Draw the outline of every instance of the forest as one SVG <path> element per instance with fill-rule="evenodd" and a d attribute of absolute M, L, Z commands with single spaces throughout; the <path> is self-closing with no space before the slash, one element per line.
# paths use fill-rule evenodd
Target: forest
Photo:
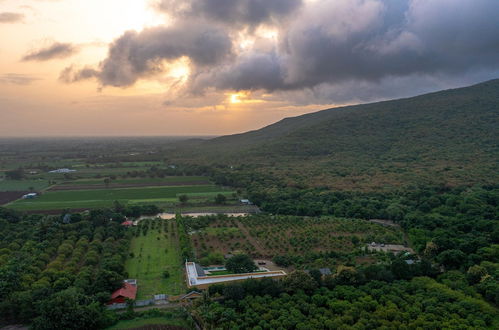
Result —
<path fill-rule="evenodd" d="M 348 264 L 348 260 L 333 251 L 300 254 L 291 252 L 274 257 L 275 262 L 283 266 L 306 267 L 310 272 L 294 272 L 276 286 L 265 281 L 210 288 L 210 295 L 223 296 L 223 300 L 201 304 L 198 308 L 199 317 L 209 327 L 232 329 L 253 327 L 259 329 L 271 328 L 300 329 L 312 328 L 323 329 L 351 328 L 358 329 L 385 328 L 390 329 L 435 328 L 481 329 L 498 327 L 499 285 L 499 189 L 495 187 L 428 188 L 416 187 L 412 189 L 384 193 L 336 192 L 328 190 L 267 187 L 266 190 L 250 190 L 250 197 L 269 213 L 309 215 L 329 215 L 367 219 L 391 219 L 403 228 L 420 258 L 409 264 L 403 254 L 392 255 L 386 260 L 370 265 Z M 321 276 L 317 269 L 310 269 L 311 260 L 340 260 L 332 275 Z"/>
<path fill-rule="evenodd" d="M 129 244 L 129 237 L 120 223 L 124 216 L 111 210 L 99 210 L 91 211 L 87 214 L 73 214 L 70 220 L 61 216 L 23 215 L 0 207 L 0 312 L 2 324 L 31 324 L 32 329 L 96 329 L 103 328 L 115 322 L 115 316 L 104 310 L 104 304 L 108 301 L 111 292 L 122 286 L 122 280 L 126 277 L 124 266 Z"/>

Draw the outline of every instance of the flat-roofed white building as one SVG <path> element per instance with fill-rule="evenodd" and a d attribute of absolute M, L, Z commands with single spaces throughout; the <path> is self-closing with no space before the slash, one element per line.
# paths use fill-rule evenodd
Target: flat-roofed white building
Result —
<path fill-rule="evenodd" d="M 286 272 L 282 271 L 266 271 L 251 273 L 236 274 L 222 275 L 217 275 L 209 276 L 200 265 L 193 262 L 186 262 L 185 267 L 186 268 L 187 282 L 188 287 L 196 287 L 200 289 L 205 289 L 214 284 L 219 284 L 232 282 L 241 281 L 249 279 L 259 279 L 268 277 L 273 278 L 278 278 L 286 276 Z"/>

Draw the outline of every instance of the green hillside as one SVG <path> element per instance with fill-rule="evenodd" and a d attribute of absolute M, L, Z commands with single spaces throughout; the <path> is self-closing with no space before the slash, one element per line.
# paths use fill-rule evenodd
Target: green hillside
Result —
<path fill-rule="evenodd" d="M 327 186 L 340 189 L 363 188 L 380 188 L 417 183 L 447 185 L 471 184 L 475 183 L 490 184 L 498 181 L 499 142 L 499 79 L 470 87 L 444 91 L 405 99 L 331 109 L 284 120 L 259 130 L 237 135 L 227 136 L 207 141 L 192 150 L 214 163 L 236 166 L 254 167 L 282 178 L 291 184 Z"/>

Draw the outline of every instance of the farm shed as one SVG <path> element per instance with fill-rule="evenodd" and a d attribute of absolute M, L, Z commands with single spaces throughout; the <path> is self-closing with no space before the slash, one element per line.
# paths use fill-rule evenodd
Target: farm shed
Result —
<path fill-rule="evenodd" d="M 129 282 L 124 282 L 123 287 L 117 290 L 112 294 L 111 299 L 107 304 L 109 305 L 126 303 L 126 299 L 135 300 L 136 298 L 137 290 L 137 286 L 133 284 L 127 283 Z"/>

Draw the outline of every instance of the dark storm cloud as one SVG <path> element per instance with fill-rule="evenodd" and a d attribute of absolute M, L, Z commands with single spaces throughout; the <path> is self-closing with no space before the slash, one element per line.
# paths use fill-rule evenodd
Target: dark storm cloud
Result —
<path fill-rule="evenodd" d="M 24 14 L 20 13 L 8 12 L 1 12 L 0 15 L 0 24 L 5 23 L 16 23 L 21 22 L 24 18 Z"/>
<path fill-rule="evenodd" d="M 424 75 L 465 73 L 469 71 L 489 67 L 493 69 L 499 67 L 499 21 L 496 16 L 499 11 L 499 0 L 442 0 L 438 1 L 424 0 L 325 0 L 310 4 L 291 22 L 280 30 L 280 47 L 276 54 L 244 55 L 232 63 L 211 70 L 195 77 L 192 85 L 195 90 L 216 86 L 225 89 L 282 90 L 311 88 L 323 84 L 336 84 L 354 80 L 375 82 L 387 77 L 400 77 L 418 74 Z"/>
<path fill-rule="evenodd" d="M 161 10 L 178 15 L 190 17 L 201 17 L 209 20 L 221 22 L 225 24 L 232 25 L 254 27 L 263 23 L 268 23 L 275 22 L 290 14 L 302 5 L 303 0 L 161 0 L 158 6 Z"/>
<path fill-rule="evenodd" d="M 94 72 L 93 76 L 97 77 L 103 85 L 122 87 L 132 85 L 140 78 L 146 77 L 162 71 L 162 60 L 175 60 L 185 56 L 189 57 L 193 64 L 199 67 L 215 66 L 231 55 L 232 43 L 227 33 L 223 30 L 207 24 L 190 22 L 180 24 L 170 27 L 157 27 L 147 29 L 141 32 L 129 31 L 112 43 L 110 47 L 108 56 L 100 65 L 98 70 Z M 72 78 L 88 77 L 90 72 L 88 68 L 86 72 L 72 73 Z"/>
<path fill-rule="evenodd" d="M 69 43 L 60 43 L 56 42 L 51 45 L 45 48 L 38 49 L 31 52 L 26 55 L 21 59 L 24 61 L 45 61 L 54 59 L 58 59 L 70 57 L 78 51 L 78 47 L 73 45 Z"/>
<path fill-rule="evenodd" d="M 191 92 L 199 93 L 207 89 L 231 90 L 298 91 L 318 88 L 322 97 L 341 98 L 338 93 L 345 93 L 343 86 L 360 86 L 370 94 L 382 93 L 375 85 L 382 82 L 384 86 L 393 86 L 387 81 L 405 78 L 425 77 L 426 82 L 433 78 L 447 81 L 478 72 L 497 72 L 499 68 L 499 20 L 496 16 L 499 11 L 499 0 L 320 0 L 316 2 L 247 0 L 164 0 L 160 2 L 161 9 L 174 14 L 172 26 L 149 29 L 139 33 L 129 31 L 111 45 L 108 57 L 101 64 L 98 71 L 69 72 L 67 81 L 75 81 L 91 76 L 97 77 L 103 85 L 130 86 L 140 79 L 162 71 L 161 61 L 178 59 L 183 56 L 190 57 L 192 74 L 187 87 Z M 273 25 L 279 33 L 271 48 L 257 42 L 249 49 L 232 47 L 242 31 L 251 32 L 260 24 Z M 328 93 L 328 87 L 338 92 Z"/>

